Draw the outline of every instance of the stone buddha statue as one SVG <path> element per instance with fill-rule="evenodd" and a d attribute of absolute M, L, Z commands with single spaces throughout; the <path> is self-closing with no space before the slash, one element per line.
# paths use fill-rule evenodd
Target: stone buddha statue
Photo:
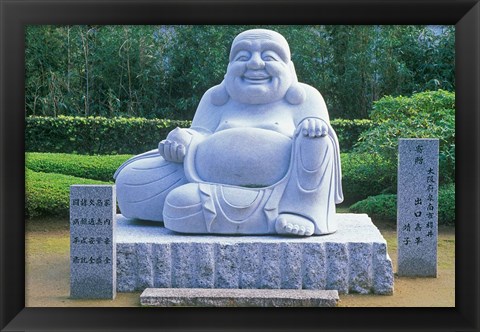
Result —
<path fill-rule="evenodd" d="M 340 157 L 338 139 L 330 124 L 326 105 L 320 93 L 314 87 L 298 82 L 287 41 L 279 33 L 261 28 L 241 32 L 232 43 L 226 75 L 220 84 L 209 89 L 201 99 L 190 128 L 176 128 L 153 150 L 128 159 L 115 173 L 119 209 L 125 217 L 164 222 L 165 228 L 182 233 L 247 234 L 280 234 L 304 236 L 329 234 L 337 230 L 335 205 L 343 201 Z"/>

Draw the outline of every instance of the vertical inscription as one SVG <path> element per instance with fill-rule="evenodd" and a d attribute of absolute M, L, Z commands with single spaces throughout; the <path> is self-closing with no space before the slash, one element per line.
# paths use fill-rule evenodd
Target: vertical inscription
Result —
<path fill-rule="evenodd" d="M 116 252 L 115 229 L 116 203 L 115 186 L 109 185 L 71 185 L 70 191 L 70 297 L 75 298 L 93 298 L 114 299 L 116 294 Z"/>
<path fill-rule="evenodd" d="M 438 173 L 439 139 L 399 139 L 399 146 L 397 212 L 398 262 L 398 276 L 414 276 L 437 277 L 437 253 L 438 231 Z"/>

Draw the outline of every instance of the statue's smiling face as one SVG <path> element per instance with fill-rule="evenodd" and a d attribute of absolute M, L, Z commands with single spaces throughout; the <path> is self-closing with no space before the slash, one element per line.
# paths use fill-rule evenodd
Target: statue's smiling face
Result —
<path fill-rule="evenodd" d="M 288 47 L 285 40 L 279 40 L 279 37 L 273 34 L 260 33 L 247 33 L 236 38 L 231 49 L 230 60 L 225 78 L 226 88 L 231 98 L 237 101 L 248 104 L 265 104 L 281 100 L 285 95 L 292 82 L 292 74 L 288 65 L 290 58 Z"/>

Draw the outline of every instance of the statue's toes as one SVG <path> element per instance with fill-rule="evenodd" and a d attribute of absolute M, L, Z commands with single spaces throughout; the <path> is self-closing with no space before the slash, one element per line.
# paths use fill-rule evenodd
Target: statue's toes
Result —
<path fill-rule="evenodd" d="M 314 234 L 314 228 L 312 225 L 312 227 L 307 230 L 306 230 L 304 235 L 306 236 L 310 236 Z"/>
<path fill-rule="evenodd" d="M 299 227 L 299 230 L 297 234 L 303 236 L 305 235 L 306 231 L 306 227 L 302 225 L 302 226 Z"/>
<path fill-rule="evenodd" d="M 275 227 L 278 234 L 294 235 L 301 236 L 309 236 L 313 235 L 314 231 L 314 226 L 312 222 L 306 218 L 296 215 L 285 214 L 281 214 L 277 219 Z"/>
<path fill-rule="evenodd" d="M 282 215 L 277 218 L 275 226 L 277 234 L 291 234 L 293 231 L 293 224 L 291 223 L 289 223 L 288 219 L 283 215 Z"/>

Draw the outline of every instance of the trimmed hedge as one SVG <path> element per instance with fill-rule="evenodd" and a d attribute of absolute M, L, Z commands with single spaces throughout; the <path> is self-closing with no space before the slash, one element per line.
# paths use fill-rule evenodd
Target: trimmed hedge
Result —
<path fill-rule="evenodd" d="M 25 133 L 25 147 L 27 152 L 55 152 L 59 153 L 96 154 L 136 154 L 150 150 L 157 147 L 159 142 L 165 138 L 169 132 L 177 127 L 189 127 L 191 122 L 185 121 L 161 119 L 127 118 L 81 117 L 69 117 L 65 116 L 53 117 L 40 117 L 35 116 L 26 118 Z"/>
<path fill-rule="evenodd" d="M 26 208 L 27 216 L 32 217 L 43 215 L 68 216 L 69 202 L 69 186 L 73 184 L 98 184 L 113 183 L 112 175 L 115 171 L 131 155 L 105 156 L 93 156 L 66 154 L 40 153 L 26 153 Z M 357 213 L 366 213 L 375 218 L 390 220 L 396 220 L 396 195 L 380 194 L 385 192 L 385 187 L 393 190 L 391 180 L 392 175 L 385 172 L 390 168 L 386 161 L 373 155 L 348 153 L 342 153 L 343 183 L 345 202 L 347 204 L 360 201 L 350 207 L 351 211 Z M 455 185 L 440 186 L 439 199 L 439 222 L 447 224 L 453 224 L 455 220 Z"/>
<path fill-rule="evenodd" d="M 69 217 L 69 201 L 70 185 L 77 184 L 110 184 L 113 182 L 107 182 L 81 178 L 61 174 L 37 172 L 27 169 L 25 171 L 26 182 L 25 201 L 25 212 L 27 218 L 42 216 L 50 216 Z"/>
<path fill-rule="evenodd" d="M 341 153 L 342 175 L 342 184 L 344 196 L 344 204 L 352 204 L 371 196 L 388 193 L 394 193 L 396 190 L 396 174 L 389 162 L 378 155 L 363 153 Z"/>
<path fill-rule="evenodd" d="M 371 196 L 364 200 L 357 202 L 350 207 L 350 211 L 356 213 L 366 213 L 371 217 L 396 222 L 397 214 L 396 194 L 387 194 L 385 195 Z M 448 225 L 455 225 L 455 185 L 451 184 L 439 187 L 438 208 L 438 218 L 439 224 Z"/>
<path fill-rule="evenodd" d="M 373 126 L 373 121 L 366 119 L 356 119 L 352 120 L 344 119 L 331 119 L 331 125 L 335 131 L 338 137 L 340 146 L 340 152 L 348 152 L 352 150 L 354 146 L 358 141 L 360 134 L 365 131 L 369 129 Z"/>
<path fill-rule="evenodd" d="M 25 147 L 27 152 L 44 152 L 88 154 L 92 155 L 99 154 L 138 154 L 156 148 L 159 141 L 163 140 L 169 132 L 177 127 L 190 127 L 191 121 L 185 121 L 161 119 L 127 118 L 81 117 L 69 117 L 65 116 L 53 117 L 43 117 L 34 116 L 26 118 L 25 135 Z M 331 122 L 339 138 L 341 151 L 349 151 L 357 141 L 361 132 L 370 128 L 371 120 L 352 120 L 336 119 Z"/>
<path fill-rule="evenodd" d="M 96 156 L 52 153 L 26 153 L 25 159 L 27 168 L 36 172 L 53 173 L 58 173 L 83 178 L 110 182 L 113 181 L 113 175 L 117 168 L 132 155 L 112 155 Z"/>
<path fill-rule="evenodd" d="M 54 153 L 41 153 L 31 152 L 26 154 L 25 159 L 27 168 L 36 174 L 53 173 L 53 179 L 62 174 L 79 178 L 83 181 L 89 179 L 109 182 L 113 182 L 113 175 L 116 170 L 122 163 L 128 159 L 132 155 L 95 155 L 97 156 Z M 385 192 L 385 188 L 392 186 L 391 174 L 387 172 L 388 168 L 388 164 L 380 158 L 373 155 L 365 154 L 341 153 L 343 178 L 342 178 L 345 200 L 344 204 L 351 204 L 360 200 Z M 41 177 L 34 185 L 40 184 Z M 50 182 L 50 178 L 44 181 Z"/>

